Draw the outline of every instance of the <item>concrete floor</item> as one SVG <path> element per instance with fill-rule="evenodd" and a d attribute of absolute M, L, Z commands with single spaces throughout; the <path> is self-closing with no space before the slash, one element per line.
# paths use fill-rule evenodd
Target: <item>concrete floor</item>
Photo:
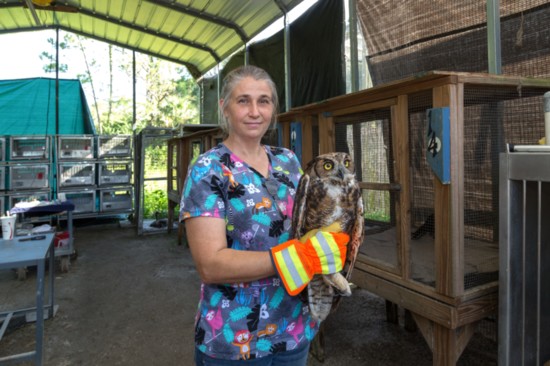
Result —
<path fill-rule="evenodd" d="M 80 365 L 193 365 L 193 322 L 198 299 L 199 280 L 188 249 L 177 245 L 177 235 L 164 233 L 136 237 L 134 229 L 114 223 L 80 227 L 76 222 L 75 243 L 79 257 L 72 259 L 69 273 L 56 273 L 55 298 L 59 307 L 55 318 L 45 321 L 45 365 L 59 366 Z M 356 289 L 352 297 L 343 301 L 337 312 L 326 321 L 326 359 L 324 364 L 310 358 L 310 366 L 399 365 L 432 365 L 432 354 L 419 331 L 409 332 L 404 329 L 402 316 L 398 325 L 386 322 L 384 300 L 361 289 Z M 30 267 L 26 281 L 17 281 L 13 270 L 0 271 L 0 311 L 21 307 L 31 307 L 34 300 L 35 274 Z M 456 365 L 497 365 L 497 347 L 494 337 L 487 337 L 477 331 Z M 34 325 L 14 322 L 0 342 L 0 357 L 30 350 L 34 347 Z"/>

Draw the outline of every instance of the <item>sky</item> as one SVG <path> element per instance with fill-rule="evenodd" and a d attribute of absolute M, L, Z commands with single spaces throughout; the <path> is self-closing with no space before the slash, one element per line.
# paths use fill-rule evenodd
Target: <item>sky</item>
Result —
<path fill-rule="evenodd" d="M 51 37 L 55 38 L 55 31 L 38 31 L 36 32 L 23 32 L 0 35 L 0 49 L 5 50 L 9 50 L 9 57 L 6 57 L 7 51 L 0 60 L 0 79 L 12 79 L 38 77 L 46 76 L 42 69 L 43 62 L 39 58 L 39 52 L 48 48 L 47 38 Z"/>

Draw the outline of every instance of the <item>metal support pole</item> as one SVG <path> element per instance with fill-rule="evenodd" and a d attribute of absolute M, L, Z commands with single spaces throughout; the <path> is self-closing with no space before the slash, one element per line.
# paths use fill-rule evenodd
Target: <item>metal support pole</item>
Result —
<path fill-rule="evenodd" d="M 290 34 L 289 29 L 288 16 L 286 12 L 284 14 L 284 56 L 285 78 L 285 103 L 286 111 L 290 110 L 292 106 L 292 101 L 291 96 L 292 92 L 291 87 L 291 82 L 290 51 Z"/>
<path fill-rule="evenodd" d="M 358 53 L 357 30 L 357 23 L 356 4 L 356 0 L 348 0 L 349 18 L 349 29 L 350 51 L 350 72 L 351 92 L 359 91 L 359 81 L 358 77 L 359 73 L 358 68 Z"/>
<path fill-rule="evenodd" d="M 501 74 L 501 48 L 500 15 L 500 0 L 487 0 L 487 31 L 488 65 L 488 72 L 494 74 Z"/>
<path fill-rule="evenodd" d="M 58 135 L 59 133 L 59 42 L 59 28 L 56 28 L 56 76 L 55 81 L 56 79 L 55 88 L 55 134 Z"/>
<path fill-rule="evenodd" d="M 216 103 L 218 111 L 218 124 L 220 124 L 221 120 L 220 121 L 222 113 L 222 112 L 220 108 L 220 103 L 219 103 L 221 96 L 221 89 L 222 87 L 221 82 L 222 82 L 220 73 L 221 73 L 219 62 L 216 66 L 217 72 L 217 101 Z"/>
<path fill-rule="evenodd" d="M 136 58 L 135 51 L 132 51 L 132 94 L 133 98 L 132 109 L 132 123 L 133 123 L 132 127 L 133 135 L 134 139 L 133 140 L 135 144 L 136 119 L 136 111 L 137 107 L 136 100 Z"/>

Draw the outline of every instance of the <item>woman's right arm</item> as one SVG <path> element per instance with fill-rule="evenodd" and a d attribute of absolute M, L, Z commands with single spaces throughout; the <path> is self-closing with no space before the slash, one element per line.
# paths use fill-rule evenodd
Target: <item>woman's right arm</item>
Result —
<path fill-rule="evenodd" d="M 225 220 L 220 218 L 206 217 L 193 217 L 185 220 L 186 233 L 190 248 L 196 267 L 203 282 L 211 284 L 220 283 L 218 284 L 248 282 L 272 276 L 276 273 L 268 251 L 246 251 L 230 249 L 227 245 Z"/>

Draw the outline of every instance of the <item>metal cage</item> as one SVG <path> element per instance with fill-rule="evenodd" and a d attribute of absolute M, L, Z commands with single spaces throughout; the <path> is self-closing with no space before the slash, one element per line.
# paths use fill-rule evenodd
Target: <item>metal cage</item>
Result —
<path fill-rule="evenodd" d="M 508 151 L 500 155 L 500 264 L 499 287 L 499 365 L 505 366 L 546 365 L 550 364 L 550 317 L 548 316 L 550 307 L 550 293 L 547 288 L 550 277 L 550 227 L 548 223 L 550 219 L 550 145 L 547 152 L 522 152 Z"/>

